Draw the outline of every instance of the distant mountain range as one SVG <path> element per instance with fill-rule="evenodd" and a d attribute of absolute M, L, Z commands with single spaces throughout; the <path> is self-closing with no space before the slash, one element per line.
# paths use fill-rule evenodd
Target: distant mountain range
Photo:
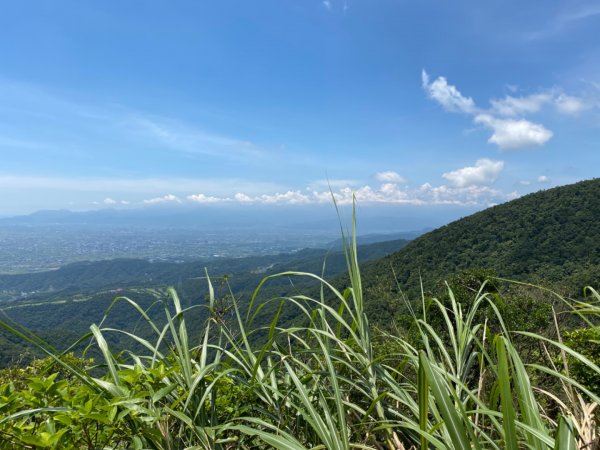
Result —
<path fill-rule="evenodd" d="M 39 211 L 28 215 L 0 218 L 0 227 L 27 227 L 42 226 L 90 228 L 125 227 L 151 229 L 165 229 L 169 228 L 211 230 L 277 230 L 292 232 L 300 230 L 317 231 L 325 231 L 334 234 L 339 231 L 339 221 L 332 204 L 325 205 L 279 205 L 270 207 L 265 205 L 205 206 L 191 206 L 187 205 L 146 207 L 122 209 L 102 209 L 78 212 L 63 210 Z M 452 209 L 442 207 L 428 208 L 414 208 L 401 205 L 397 207 L 384 208 L 373 206 L 358 208 L 359 218 L 359 229 L 361 234 L 384 234 L 436 227 L 462 216 L 472 213 L 474 208 Z M 341 207 L 343 222 L 351 217 L 351 207 Z"/>

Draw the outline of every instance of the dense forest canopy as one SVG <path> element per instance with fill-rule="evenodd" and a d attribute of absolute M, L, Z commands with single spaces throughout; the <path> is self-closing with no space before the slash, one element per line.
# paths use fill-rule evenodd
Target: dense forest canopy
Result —
<path fill-rule="evenodd" d="M 600 269 L 600 178 L 530 194 L 518 199 L 492 207 L 432 231 L 416 239 L 399 251 L 363 267 L 364 282 L 370 292 L 394 292 L 400 288 L 414 293 L 422 278 L 425 287 L 430 290 L 449 277 L 463 270 L 483 268 L 493 270 L 502 277 L 540 283 L 551 286 L 568 295 L 580 295 L 584 286 L 589 285 L 598 286 Z"/>

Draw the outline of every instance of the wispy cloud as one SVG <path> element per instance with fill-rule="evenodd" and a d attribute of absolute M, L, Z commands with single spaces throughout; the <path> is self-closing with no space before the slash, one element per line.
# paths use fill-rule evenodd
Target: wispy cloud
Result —
<path fill-rule="evenodd" d="M 544 105 L 552 101 L 552 95 L 548 93 L 537 93 L 522 97 L 507 96 L 503 99 L 492 99 L 490 102 L 492 106 L 491 111 L 497 114 L 505 116 L 519 116 L 519 115 L 535 113 L 541 110 Z"/>
<path fill-rule="evenodd" d="M 213 156 L 228 159 L 249 159 L 262 158 L 266 156 L 266 152 L 251 142 L 208 132 L 177 120 L 133 113 L 124 122 L 128 130 L 153 142 L 157 142 L 168 149 L 180 152 Z"/>
<path fill-rule="evenodd" d="M 530 40 L 537 40 L 546 39 L 559 34 L 566 32 L 576 26 L 579 22 L 589 20 L 596 20 L 600 19 L 600 4 L 596 1 L 578 5 L 570 3 L 564 3 L 565 7 L 559 11 L 542 27 L 534 31 L 529 31 L 524 34 L 525 39 Z"/>
<path fill-rule="evenodd" d="M 96 152 L 98 146 L 103 146 L 105 151 L 116 148 L 138 148 L 142 146 L 172 152 L 209 156 L 218 159 L 251 161 L 263 159 L 269 152 L 249 140 L 225 133 L 215 132 L 213 126 L 199 122 L 140 111 L 127 105 L 89 101 L 74 101 L 66 94 L 49 90 L 37 85 L 12 81 L 0 78 L 0 118 L 16 125 L 11 127 L 15 132 L 10 136 L 0 136 L 0 147 L 35 150 L 74 148 Z"/>
<path fill-rule="evenodd" d="M 256 193 L 281 189 L 281 185 L 276 183 L 234 178 L 204 178 L 200 179 L 184 178 L 131 178 L 67 177 L 53 177 L 18 175 L 0 175 L 0 188 L 6 191 L 15 190 L 69 191 L 80 192 L 115 193 L 144 194 L 157 195 L 162 192 L 174 192 L 179 194 L 202 191 L 208 191 L 218 193 L 225 193 L 237 188 L 252 193 Z"/>
<path fill-rule="evenodd" d="M 558 111 L 563 114 L 570 115 L 577 115 L 586 110 L 592 108 L 592 105 L 581 98 L 564 94 L 561 94 L 556 97 L 555 101 L 555 105 Z"/>
<path fill-rule="evenodd" d="M 402 177 L 401 175 L 394 171 L 383 171 L 375 174 L 374 177 L 377 181 L 384 183 L 392 183 L 403 184 L 407 182 L 406 178 Z"/>

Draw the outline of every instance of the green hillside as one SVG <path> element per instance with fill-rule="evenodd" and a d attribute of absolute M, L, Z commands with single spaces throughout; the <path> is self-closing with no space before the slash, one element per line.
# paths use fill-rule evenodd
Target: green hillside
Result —
<path fill-rule="evenodd" d="M 537 283 L 554 288 L 568 295 L 579 296 L 584 285 L 598 286 L 600 279 L 600 178 L 534 193 L 485 210 L 432 231 L 412 241 L 403 249 L 380 260 L 364 265 L 362 270 L 367 297 L 372 302 L 377 302 L 395 295 L 401 289 L 413 296 L 419 294 L 420 276 L 427 291 L 438 289 L 441 282 L 462 271 L 481 268 L 490 269 L 502 277 Z"/>

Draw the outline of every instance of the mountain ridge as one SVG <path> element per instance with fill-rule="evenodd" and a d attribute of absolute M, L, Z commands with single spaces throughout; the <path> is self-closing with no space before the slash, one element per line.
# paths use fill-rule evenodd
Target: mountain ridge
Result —
<path fill-rule="evenodd" d="M 370 294 L 382 294 L 382 283 L 392 292 L 398 292 L 398 288 L 417 295 L 422 278 L 426 290 L 433 290 L 440 282 L 461 271 L 480 268 L 491 269 L 500 276 L 561 287 L 570 295 L 580 294 L 582 287 L 589 284 L 597 286 L 600 279 L 600 177 L 572 184 L 532 193 L 509 202 L 494 206 L 438 228 L 415 239 L 402 249 L 379 260 L 365 264 L 363 268 L 364 284 Z"/>

